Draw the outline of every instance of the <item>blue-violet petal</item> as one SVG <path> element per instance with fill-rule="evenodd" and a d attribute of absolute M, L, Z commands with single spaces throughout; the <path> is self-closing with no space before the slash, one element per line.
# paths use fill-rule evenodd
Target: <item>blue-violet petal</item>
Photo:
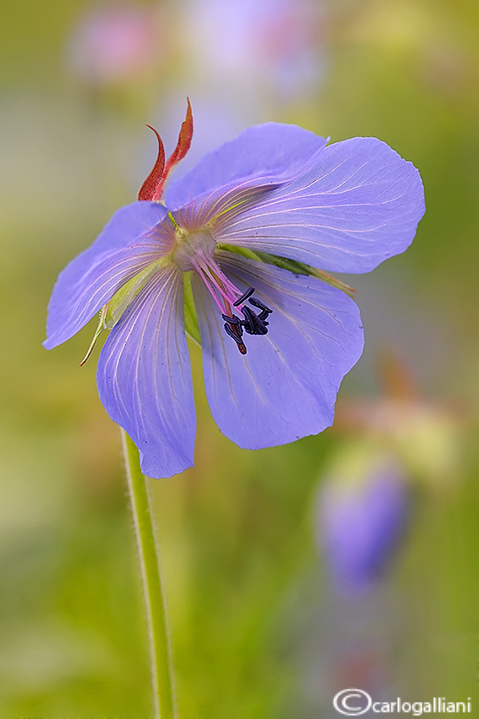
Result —
<path fill-rule="evenodd" d="M 100 354 L 97 376 L 98 389 L 101 400 L 111 418 L 126 430 L 139 449 L 142 471 L 148 476 L 155 478 L 169 477 L 193 465 L 195 430 L 195 417 L 190 364 L 184 328 L 183 282 L 181 273 L 172 263 L 160 269 L 135 299 L 110 334 Z"/>
<path fill-rule="evenodd" d="M 312 277 L 296 276 L 286 270 L 256 262 L 228 252 L 218 252 L 216 256 L 223 270 L 241 291 L 252 285 L 255 289 L 254 295 L 274 311 L 269 317 L 269 333 L 262 336 L 243 335 L 248 353 L 244 356 L 239 353 L 235 343 L 223 331 L 223 322 L 202 282 L 194 276 L 192 281 L 201 335 L 206 392 L 213 416 L 222 432 L 241 447 L 255 449 L 287 443 L 307 435 L 318 433 L 332 424 L 337 391 L 343 377 L 359 359 L 363 348 L 363 332 L 358 308 L 347 295 Z"/>
<path fill-rule="evenodd" d="M 235 139 L 222 145 L 219 149 L 206 155 L 192 171 L 172 184 L 166 191 L 165 200 L 168 207 L 175 215 L 183 226 L 193 229 L 193 222 L 198 227 L 210 221 L 212 217 L 244 200 L 245 193 L 254 188 L 271 189 L 302 175 L 315 161 L 325 147 L 325 139 L 297 126 L 274 123 L 267 123 L 246 129 Z"/>
<path fill-rule="evenodd" d="M 424 213 L 424 193 L 420 175 L 412 163 L 405 161 L 385 143 L 373 138 L 355 138 L 327 146 L 319 155 L 315 164 L 300 177 L 271 191 L 257 202 L 234 216 L 222 215 L 215 226 L 215 235 L 218 241 L 226 244 L 242 246 L 300 261 L 327 271 L 357 273 L 370 271 L 387 258 L 404 251 L 413 240 L 418 223 Z"/>
<path fill-rule="evenodd" d="M 81 329 L 121 286 L 150 264 L 168 252 L 171 247 L 172 236 L 162 224 L 167 212 L 164 206 L 151 202 L 136 202 L 117 211 L 94 243 L 71 262 L 60 274 L 51 296 L 48 311 L 46 348 L 51 349 L 69 339 Z"/>

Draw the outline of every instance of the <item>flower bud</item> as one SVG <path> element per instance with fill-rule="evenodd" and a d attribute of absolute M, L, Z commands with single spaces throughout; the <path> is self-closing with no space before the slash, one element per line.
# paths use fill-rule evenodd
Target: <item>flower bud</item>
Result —
<path fill-rule="evenodd" d="M 334 584 L 341 593 L 356 594 L 369 590 L 391 565 L 407 523 L 410 505 L 405 473 L 401 464 L 394 457 L 377 455 L 372 449 L 359 446 L 350 448 L 348 453 L 337 463 L 321 486 L 317 501 L 316 516 L 317 542 L 325 558 Z"/>

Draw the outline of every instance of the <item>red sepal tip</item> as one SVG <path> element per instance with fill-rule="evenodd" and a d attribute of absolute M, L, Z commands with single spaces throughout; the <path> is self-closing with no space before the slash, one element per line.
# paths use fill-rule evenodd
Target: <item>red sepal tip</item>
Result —
<path fill-rule="evenodd" d="M 164 173 L 165 165 L 165 152 L 163 143 L 160 136 L 156 130 L 149 125 L 145 125 L 148 127 L 155 133 L 158 141 L 158 154 L 157 159 L 153 168 L 140 189 L 138 196 L 138 200 L 154 200 L 157 188 L 161 182 Z"/>
<path fill-rule="evenodd" d="M 191 105 L 188 97 L 187 100 L 187 110 L 185 119 L 181 126 L 177 144 L 175 149 L 167 161 L 164 173 L 164 178 L 165 180 L 172 168 L 182 160 L 190 149 L 193 133 L 193 119 Z"/>
<path fill-rule="evenodd" d="M 155 129 L 148 125 L 155 133 L 158 139 L 159 147 L 158 156 L 154 167 L 142 186 L 138 196 L 139 200 L 159 201 L 162 195 L 166 180 L 170 172 L 185 156 L 190 148 L 193 132 L 193 119 L 191 105 L 188 97 L 187 99 L 187 110 L 185 119 L 181 126 L 177 144 L 174 150 L 165 165 L 165 155 L 163 143 L 159 135 Z"/>

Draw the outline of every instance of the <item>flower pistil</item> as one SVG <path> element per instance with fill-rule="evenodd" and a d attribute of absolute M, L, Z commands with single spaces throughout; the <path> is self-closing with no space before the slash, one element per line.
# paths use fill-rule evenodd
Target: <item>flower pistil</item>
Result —
<path fill-rule="evenodd" d="M 245 355 L 247 350 L 242 338 L 244 332 L 253 335 L 265 335 L 268 331 L 268 323 L 267 318 L 273 311 L 252 294 L 256 291 L 252 286 L 243 293 L 231 282 L 221 269 L 214 258 L 214 251 L 217 243 L 209 232 L 199 231 L 191 232 L 178 226 L 175 231 L 176 245 L 171 256 L 172 260 L 183 272 L 192 270 L 200 277 L 221 313 L 224 323 L 224 329 L 227 335 L 235 341 L 241 354 Z M 247 301 L 260 312 L 257 313 L 246 304 Z M 234 309 L 242 313 L 243 319 L 234 313 Z"/>

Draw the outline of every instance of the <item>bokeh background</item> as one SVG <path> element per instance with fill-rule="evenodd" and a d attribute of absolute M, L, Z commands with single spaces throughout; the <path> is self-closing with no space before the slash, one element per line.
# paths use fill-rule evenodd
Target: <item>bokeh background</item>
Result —
<path fill-rule="evenodd" d="M 143 123 L 156 125 L 171 152 L 190 96 L 197 126 L 190 157 L 178 171 L 246 126 L 271 119 L 299 124 L 336 141 L 358 135 L 380 137 L 420 169 L 426 189 L 427 212 L 411 249 L 367 275 L 344 278 L 355 286 L 366 332 L 365 355 L 342 384 L 334 428 L 289 446 L 255 452 L 240 451 L 217 431 L 203 395 L 199 348 L 191 346 L 198 410 L 196 466 L 175 479 L 151 482 L 161 546 L 181 719 L 313 719 L 336 716 L 330 701 L 338 690 L 358 686 L 378 699 L 426 701 L 437 695 L 455 701 L 470 699 L 479 713 L 479 456 L 477 439 L 479 283 L 479 6 L 476 0 L 190 0 L 98 4 L 76 0 L 3 0 L 0 29 L 1 229 L 0 474 L 0 716 L 5 717 L 142 719 L 151 716 L 148 655 L 140 585 L 118 431 L 103 411 L 95 389 L 95 359 L 78 368 L 93 333 L 92 325 L 52 353 L 42 349 L 47 301 L 57 274 L 67 261 L 89 245 L 116 208 L 133 200 L 156 155 L 155 139 Z"/>

